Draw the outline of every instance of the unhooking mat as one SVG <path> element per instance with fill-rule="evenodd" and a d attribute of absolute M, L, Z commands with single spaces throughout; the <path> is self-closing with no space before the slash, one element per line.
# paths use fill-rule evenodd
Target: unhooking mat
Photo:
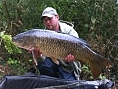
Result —
<path fill-rule="evenodd" d="M 17 76 L 5 76 L 2 80 L 0 84 L 0 89 L 110 89 L 107 86 L 99 84 L 100 83 L 95 83 L 95 81 L 92 83 L 91 84 L 86 82 L 87 81 L 69 81 L 71 80 L 60 79 L 52 77 L 41 75 L 37 75 L 27 74 L 29 75 Z"/>

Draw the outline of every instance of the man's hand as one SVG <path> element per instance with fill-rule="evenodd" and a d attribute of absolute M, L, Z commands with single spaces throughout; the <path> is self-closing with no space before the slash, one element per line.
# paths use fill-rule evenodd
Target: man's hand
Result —
<path fill-rule="evenodd" d="M 64 61 L 67 62 L 71 62 L 75 60 L 74 56 L 71 54 L 67 55 L 67 56 Z"/>
<path fill-rule="evenodd" d="M 40 51 L 41 50 L 37 48 L 31 49 L 33 48 L 29 49 L 30 54 L 31 53 L 33 49 L 35 57 L 37 58 L 41 58 L 42 54 Z"/>

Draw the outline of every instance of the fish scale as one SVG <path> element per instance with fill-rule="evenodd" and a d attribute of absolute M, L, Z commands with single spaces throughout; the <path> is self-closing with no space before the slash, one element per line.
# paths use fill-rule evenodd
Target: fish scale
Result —
<path fill-rule="evenodd" d="M 113 66 L 113 63 L 109 60 L 102 56 L 96 53 L 90 48 L 90 44 L 89 44 L 84 40 L 80 38 L 75 37 L 68 34 L 60 33 L 54 31 L 46 30 L 36 29 L 32 29 L 34 30 L 30 30 L 23 33 L 18 34 L 12 39 L 15 45 L 21 48 L 28 50 L 33 47 L 35 47 L 39 48 L 43 55 L 49 57 L 57 64 L 59 64 L 57 59 L 64 60 L 67 55 L 70 54 L 74 55 L 75 59 L 79 61 L 86 62 L 84 63 L 89 63 L 90 67 L 90 69 L 94 78 L 98 78 L 101 73 L 102 68 L 106 68 L 106 66 Z"/>

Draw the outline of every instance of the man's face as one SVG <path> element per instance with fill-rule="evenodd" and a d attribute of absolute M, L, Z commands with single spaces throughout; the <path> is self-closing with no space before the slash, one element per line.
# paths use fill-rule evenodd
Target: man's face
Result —
<path fill-rule="evenodd" d="M 49 18 L 51 17 L 44 17 L 43 19 L 44 25 L 45 25 L 47 29 L 51 30 L 55 30 L 56 27 L 58 23 L 59 17 L 60 16 L 52 16 L 54 17 Z"/>

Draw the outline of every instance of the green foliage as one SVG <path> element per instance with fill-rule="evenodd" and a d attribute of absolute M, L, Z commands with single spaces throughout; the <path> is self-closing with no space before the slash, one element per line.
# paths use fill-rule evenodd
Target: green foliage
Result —
<path fill-rule="evenodd" d="M 79 36 L 89 42 L 92 46 L 91 48 L 98 53 L 104 56 L 114 62 L 114 66 L 111 71 L 111 77 L 118 77 L 118 49 L 117 41 L 118 39 L 118 4 L 116 4 L 116 0 L 1 0 L 0 3 L 0 33 L 0 42 L 5 44 L 1 44 L 1 48 L 0 53 L 4 54 L 4 52 L 5 54 L 7 49 L 8 53 L 8 56 L 1 55 L 1 59 L 5 59 L 7 60 L 3 63 L 8 63 L 13 70 L 19 71 L 21 71 L 15 74 L 19 74 L 29 67 L 32 62 L 31 57 L 29 59 L 29 54 L 25 54 L 27 53 L 23 49 L 21 54 L 21 50 L 14 46 L 12 42 L 11 37 L 17 34 L 18 33 L 34 28 L 44 28 L 43 22 L 40 19 L 42 11 L 48 6 L 54 7 L 57 11 L 60 16 L 60 19 L 71 22 L 73 23 L 75 27 L 74 27 L 77 32 L 78 32 Z M 84 75 L 83 78 L 87 78 L 91 77 L 91 73 L 88 65 L 82 67 Z M 103 78 L 102 74 L 99 78 Z M 26 66 L 27 64 L 27 67 L 23 67 Z M 6 31 L 5 32 L 5 33 L 2 32 Z M 20 52 L 20 57 L 19 55 Z"/>
<path fill-rule="evenodd" d="M 6 32 L 1 32 L 0 35 L 1 38 L 3 39 L 5 48 L 8 52 L 9 54 L 18 53 L 22 53 L 22 51 L 17 47 L 13 44 L 11 35 L 7 35 L 3 34 Z"/>
<path fill-rule="evenodd" d="M 82 71 L 81 76 L 83 80 L 87 80 L 85 79 L 89 80 L 92 80 L 93 79 L 89 66 L 86 64 L 82 66 Z"/>
<path fill-rule="evenodd" d="M 10 57 L 7 62 L 9 62 L 7 63 L 11 65 L 15 65 L 19 63 L 20 63 L 20 61 L 11 59 Z"/>
<path fill-rule="evenodd" d="M 10 74 L 15 75 L 24 75 L 22 74 L 26 73 L 26 69 L 25 64 L 24 65 L 21 61 L 9 58 L 7 62 L 7 63 L 10 65 L 11 69 L 9 72 Z"/>

